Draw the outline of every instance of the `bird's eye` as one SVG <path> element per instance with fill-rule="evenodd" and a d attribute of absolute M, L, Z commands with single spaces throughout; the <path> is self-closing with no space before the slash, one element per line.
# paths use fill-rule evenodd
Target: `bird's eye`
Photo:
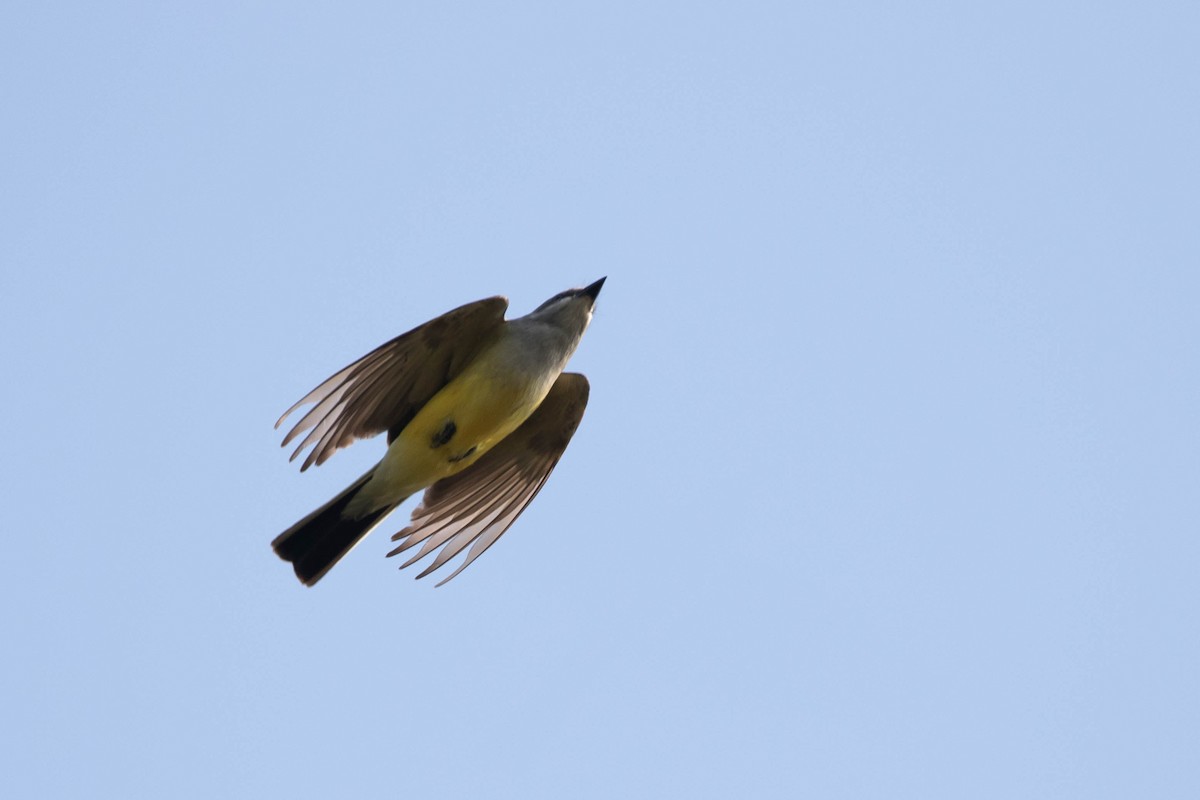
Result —
<path fill-rule="evenodd" d="M 540 311 L 552 305 L 560 300 L 574 296 L 576 294 L 576 290 L 566 290 L 555 295 L 536 308 L 535 311 Z"/>

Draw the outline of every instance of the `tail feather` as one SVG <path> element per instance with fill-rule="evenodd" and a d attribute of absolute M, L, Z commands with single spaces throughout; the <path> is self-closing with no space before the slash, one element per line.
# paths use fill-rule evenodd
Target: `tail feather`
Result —
<path fill-rule="evenodd" d="M 343 513 L 353 498 L 372 475 L 368 472 L 328 503 L 310 514 L 277 537 L 272 543 L 272 549 L 284 560 L 292 563 L 296 575 L 306 586 L 312 586 L 400 503 L 394 504 L 371 512 L 359 518 L 345 517 Z"/>

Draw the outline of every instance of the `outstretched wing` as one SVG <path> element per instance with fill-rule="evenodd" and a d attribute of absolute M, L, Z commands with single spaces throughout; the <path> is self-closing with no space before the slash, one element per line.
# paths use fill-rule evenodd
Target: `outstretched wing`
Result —
<path fill-rule="evenodd" d="M 284 437 L 282 447 L 310 429 L 289 459 L 293 460 L 308 446 L 313 445 L 300 470 L 323 463 L 338 449 L 386 430 L 391 442 L 433 395 L 463 370 L 487 339 L 487 334 L 503 323 L 508 301 L 502 297 L 494 297 L 461 306 L 384 344 L 325 380 L 283 414 L 274 427 L 278 428 L 293 411 L 306 404 L 314 405 Z"/>
<path fill-rule="evenodd" d="M 588 381 L 582 374 L 562 373 L 539 407 L 524 423 L 467 469 L 435 483 L 426 490 L 421 504 L 415 509 L 409 526 L 392 537 L 393 541 L 404 541 L 387 556 L 393 556 L 423 542 L 419 552 L 400 568 L 407 567 L 441 547 L 433 562 L 416 577 L 421 578 L 440 567 L 467 547 L 471 548 L 463 563 L 438 585 L 448 582 L 499 539 L 541 489 L 567 446 L 583 415 L 589 392 Z"/>

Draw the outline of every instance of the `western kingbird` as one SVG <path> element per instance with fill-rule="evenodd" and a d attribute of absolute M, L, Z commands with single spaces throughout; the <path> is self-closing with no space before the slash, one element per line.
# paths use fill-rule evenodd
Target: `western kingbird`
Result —
<path fill-rule="evenodd" d="M 291 459 L 312 444 L 300 470 L 319 464 L 353 441 L 387 431 L 388 449 L 382 460 L 339 495 L 278 536 L 271 544 L 305 585 L 313 585 L 396 507 L 418 490 L 426 491 L 408 526 L 391 538 L 402 543 L 386 555 L 393 556 L 423 542 L 422 547 L 401 569 L 442 548 L 418 578 L 424 577 L 470 546 L 466 559 L 439 586 L 451 579 L 499 539 L 543 486 L 583 417 L 590 384 L 582 374 L 562 372 L 591 320 L 594 303 L 605 277 L 586 287 L 560 292 L 523 317 L 506 322 L 507 298 L 497 296 L 461 306 L 388 342 L 328 378 L 284 413 L 275 428 L 300 406 L 313 405 L 283 439 L 283 447 L 308 430 Z"/>

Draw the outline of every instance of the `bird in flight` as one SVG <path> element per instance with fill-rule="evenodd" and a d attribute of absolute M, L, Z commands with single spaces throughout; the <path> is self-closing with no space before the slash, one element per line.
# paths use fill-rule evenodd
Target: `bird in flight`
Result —
<path fill-rule="evenodd" d="M 504 320 L 508 299 L 497 296 L 461 306 L 385 343 L 321 383 L 283 414 L 275 428 L 302 406 L 312 405 L 283 439 L 283 447 L 303 436 L 292 455 L 293 460 L 311 445 L 300 470 L 325 462 L 335 451 L 357 440 L 387 431 L 388 448 L 382 460 L 333 499 L 273 539 L 272 547 L 305 585 L 312 586 L 405 499 L 420 490 L 426 490 L 407 527 L 391 537 L 399 543 L 389 557 L 421 545 L 402 569 L 440 550 L 418 578 L 437 570 L 469 546 L 463 562 L 438 585 L 450 580 L 498 540 L 541 489 L 579 425 L 588 399 L 589 383 L 582 374 L 562 372 L 591 320 L 595 301 L 605 278 L 586 287 L 559 292 L 523 318 Z"/>

